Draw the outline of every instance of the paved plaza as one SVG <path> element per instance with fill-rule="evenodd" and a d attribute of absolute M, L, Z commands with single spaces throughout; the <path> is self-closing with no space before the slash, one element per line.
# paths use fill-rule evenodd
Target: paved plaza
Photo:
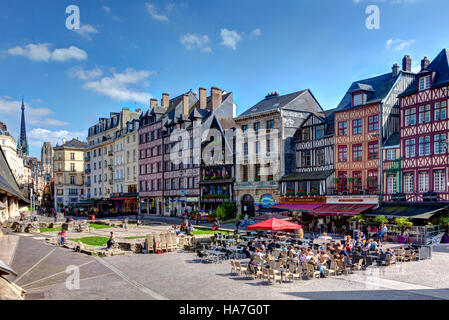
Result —
<path fill-rule="evenodd" d="M 64 300 L 68 299 L 97 300 L 115 299 L 124 300 L 135 300 L 186 299 L 192 300 L 221 299 L 229 300 L 240 299 L 275 299 L 279 300 L 292 299 L 367 299 L 404 299 L 409 300 L 434 299 L 449 299 L 449 274 L 446 269 L 449 262 L 449 246 L 441 245 L 434 248 L 433 259 L 416 262 L 404 262 L 388 267 L 371 267 L 364 271 L 358 271 L 351 275 L 323 279 L 303 280 L 283 284 L 269 285 L 260 280 L 253 280 L 243 276 L 231 276 L 229 262 L 218 264 L 201 264 L 194 253 L 181 251 L 161 255 L 143 254 L 98 258 L 76 253 L 67 249 L 50 245 L 40 235 L 8 235 L 0 238 L 0 249 L 8 245 L 8 250 L 1 250 L 3 260 L 11 265 L 19 275 L 14 281 L 28 291 L 27 300 Z M 80 290 L 68 290 L 66 284 L 67 274 L 65 269 L 69 266 L 78 266 L 80 271 Z"/>

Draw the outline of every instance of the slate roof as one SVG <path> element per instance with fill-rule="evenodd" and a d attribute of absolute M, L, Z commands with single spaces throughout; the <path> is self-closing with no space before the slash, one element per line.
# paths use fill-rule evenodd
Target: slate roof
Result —
<path fill-rule="evenodd" d="M 300 172 L 302 173 L 296 172 L 294 173 L 286 176 L 280 179 L 282 180 L 279 180 L 283 182 L 302 181 L 318 181 L 327 179 L 334 171 L 332 170 L 326 170 L 328 171 L 310 172 Z"/>
<path fill-rule="evenodd" d="M 383 148 L 399 147 L 400 143 L 400 135 L 397 131 L 396 133 L 394 133 L 388 137 L 383 146 Z"/>
<path fill-rule="evenodd" d="M 24 196 L 20 190 L 15 178 L 14 177 L 8 164 L 5 156 L 2 149 L 0 147 L 0 190 L 3 190 L 17 197 L 23 201 L 28 203 L 29 202 Z"/>
<path fill-rule="evenodd" d="M 429 65 L 426 69 L 421 71 L 420 73 L 425 73 L 431 71 L 436 73 L 431 88 L 432 89 L 438 88 L 449 84 L 449 49 L 443 49 L 433 61 Z M 417 92 L 419 77 L 399 96 L 402 97 L 407 96 L 413 94 Z"/>
<path fill-rule="evenodd" d="M 80 141 L 76 139 L 72 139 L 72 140 L 65 143 L 66 144 L 56 146 L 55 149 L 64 148 L 69 148 L 84 149 L 88 147 L 88 144 L 85 142 Z"/>
<path fill-rule="evenodd" d="M 239 114 L 238 118 L 250 116 L 271 111 L 274 111 L 279 109 L 288 108 L 293 101 L 298 100 L 299 105 L 300 106 L 294 109 L 298 111 L 311 112 L 321 112 L 323 111 L 321 107 L 311 93 L 309 89 L 300 91 L 281 96 L 275 96 L 267 98 L 259 102 L 255 105 L 240 115 Z M 310 100 L 304 96 L 305 100 L 300 101 L 301 97 L 306 93 L 309 93 L 318 107 L 311 110 Z"/>
<path fill-rule="evenodd" d="M 340 103 L 337 107 L 338 111 L 348 110 L 352 108 L 352 99 L 351 92 L 361 90 L 361 88 L 366 88 L 362 90 L 367 90 L 367 96 L 365 105 L 377 103 L 381 102 L 388 94 L 402 73 L 402 71 L 394 77 L 392 73 L 389 73 L 366 79 L 353 82 L 349 89 Z"/>

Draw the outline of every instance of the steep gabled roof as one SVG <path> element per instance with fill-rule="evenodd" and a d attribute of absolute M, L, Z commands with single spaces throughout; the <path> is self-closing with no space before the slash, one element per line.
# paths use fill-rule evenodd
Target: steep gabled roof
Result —
<path fill-rule="evenodd" d="M 429 65 L 426 69 L 421 71 L 422 73 L 429 72 L 435 72 L 435 77 L 433 80 L 431 88 L 432 89 L 438 88 L 449 84 L 449 49 L 443 49 L 433 61 Z M 413 94 L 417 92 L 419 77 L 400 95 L 400 97 L 407 96 Z"/>
<path fill-rule="evenodd" d="M 300 91 L 281 96 L 274 96 L 268 97 L 258 103 L 240 115 L 238 118 L 256 115 L 262 113 L 284 109 L 308 112 L 322 112 L 323 110 L 309 89 Z"/>
<path fill-rule="evenodd" d="M 352 108 L 352 97 L 351 92 L 362 90 L 366 92 L 367 96 L 365 105 L 367 105 L 382 102 L 386 98 L 398 79 L 401 75 L 402 71 L 394 77 L 392 73 L 389 73 L 366 79 L 353 82 L 344 97 L 340 103 L 337 108 L 339 112 L 340 111 L 347 110 Z"/>
<path fill-rule="evenodd" d="M 88 144 L 85 142 L 80 141 L 76 139 L 72 139 L 72 140 L 67 142 L 60 146 L 56 146 L 55 148 L 69 148 L 84 149 L 88 147 Z"/>
<path fill-rule="evenodd" d="M 400 134 L 397 132 L 390 135 L 384 143 L 383 148 L 388 148 L 399 147 L 400 145 Z"/>

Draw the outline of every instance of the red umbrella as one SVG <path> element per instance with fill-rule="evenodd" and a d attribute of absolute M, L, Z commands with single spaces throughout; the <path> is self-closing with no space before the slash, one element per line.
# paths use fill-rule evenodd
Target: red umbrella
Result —
<path fill-rule="evenodd" d="M 297 224 L 282 220 L 274 218 L 255 224 L 251 226 L 247 227 L 247 230 L 270 230 L 274 231 L 289 230 L 294 230 L 302 228 Z"/>

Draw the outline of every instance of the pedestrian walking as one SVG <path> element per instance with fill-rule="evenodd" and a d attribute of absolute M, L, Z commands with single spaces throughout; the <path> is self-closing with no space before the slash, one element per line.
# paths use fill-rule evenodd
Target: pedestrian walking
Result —
<path fill-rule="evenodd" d="M 128 231 L 128 223 L 129 221 L 127 216 L 124 221 L 124 226 L 126 231 Z"/>

